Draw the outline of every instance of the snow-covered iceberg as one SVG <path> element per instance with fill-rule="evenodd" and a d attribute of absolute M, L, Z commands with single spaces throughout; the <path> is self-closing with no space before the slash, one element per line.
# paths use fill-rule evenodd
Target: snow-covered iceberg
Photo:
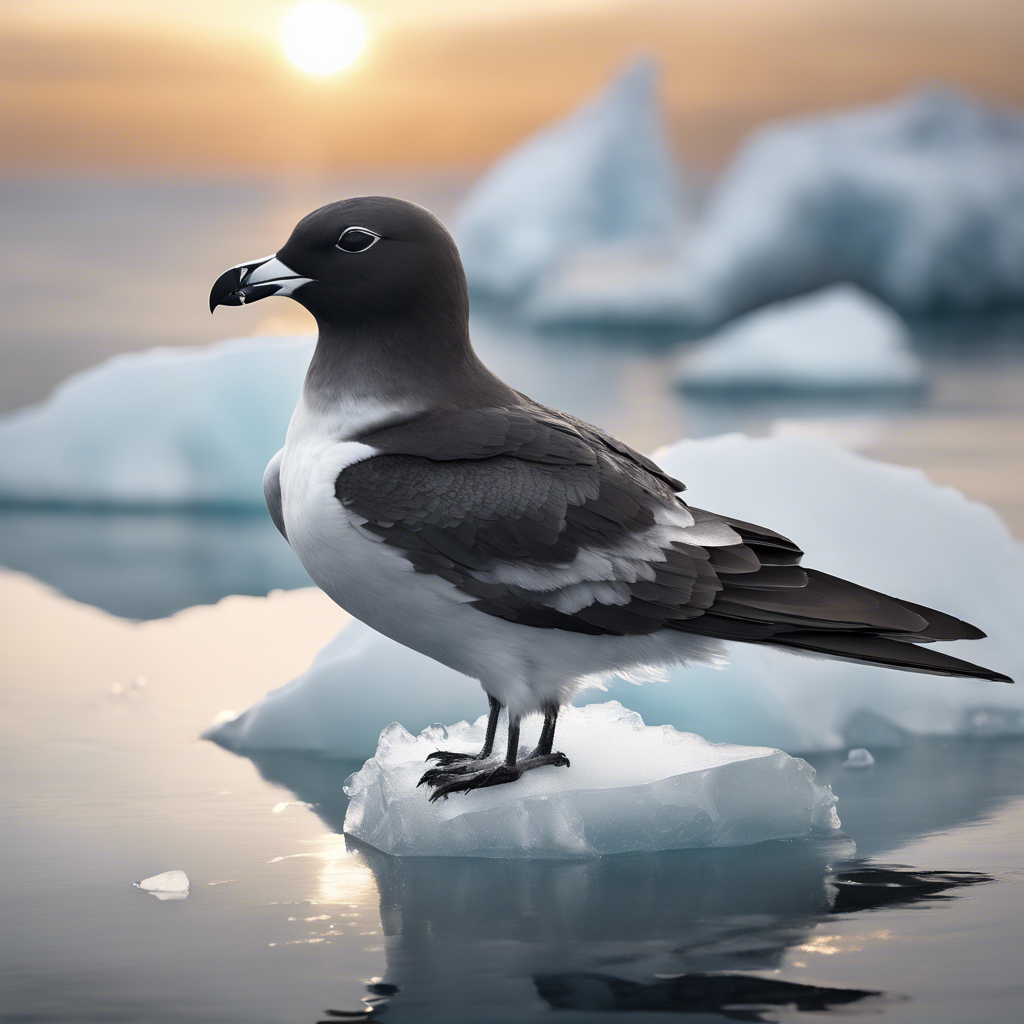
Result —
<path fill-rule="evenodd" d="M 1024 302 L 1024 115 L 992 108 L 955 92 L 933 89 L 868 108 L 777 123 L 755 132 L 720 179 L 701 217 L 676 259 L 641 279 L 619 271 L 577 279 L 571 271 L 536 300 L 532 318 L 540 322 L 591 321 L 643 324 L 672 320 L 689 324 L 715 324 L 760 305 L 839 281 L 854 281 L 904 312 L 938 309 L 977 310 Z"/>
<path fill-rule="evenodd" d="M 678 381 L 684 389 L 702 391 L 752 389 L 785 391 L 870 390 L 911 388 L 920 385 L 924 377 L 920 361 L 910 349 L 910 329 L 894 311 L 856 286 L 841 283 L 803 297 L 777 302 L 730 322 L 683 356 L 677 366 Z"/>
<path fill-rule="evenodd" d="M 1024 625 L 1024 551 L 992 510 L 948 488 L 933 485 L 921 471 L 877 463 L 820 441 L 794 437 L 755 439 L 729 434 L 718 438 L 681 442 L 655 454 L 665 468 L 688 483 L 694 504 L 768 526 L 796 539 L 807 552 L 806 564 L 974 621 L 991 635 L 985 640 L 943 645 L 944 650 L 1023 679 L 1024 653 L 1019 641 Z M 935 677 L 865 666 L 808 659 L 764 648 L 735 644 L 725 671 L 693 667 L 641 685 L 613 679 L 608 695 L 640 713 L 649 725 L 669 724 L 709 739 L 800 751 L 886 746 L 908 733 L 981 736 L 1024 733 L 1024 687 Z M 307 672 L 206 735 L 237 751 L 301 750 L 336 757 L 369 757 L 381 730 L 396 719 L 414 733 L 436 721 L 473 720 L 485 707 L 478 684 L 353 621 L 319 654 Z"/>
<path fill-rule="evenodd" d="M 267 462 L 281 446 L 313 349 L 312 338 L 255 337 L 230 340 L 199 348 L 159 348 L 119 356 L 67 379 L 44 403 L 18 411 L 0 421 L 0 500 L 142 506 L 263 505 L 262 476 Z"/>
<path fill-rule="evenodd" d="M 713 743 L 669 727 L 645 727 L 641 717 L 615 702 L 567 709 L 559 721 L 558 748 L 567 754 L 571 766 L 531 770 L 515 783 L 462 794 L 431 804 L 418 784 L 428 753 L 441 747 L 476 752 L 483 741 L 486 715 L 473 725 L 434 726 L 414 737 L 396 722 L 382 732 L 375 756 L 347 782 L 346 791 L 351 799 L 344 831 L 377 849 L 393 855 L 428 856 L 575 858 L 627 852 L 738 845 L 831 832 L 839 827 L 832 790 L 815 785 L 811 766 L 778 750 Z M 531 748 L 540 733 L 537 722 L 524 744 Z"/>
<path fill-rule="evenodd" d="M 614 82 L 605 91 L 566 117 L 542 130 L 502 158 L 473 189 L 460 209 L 453 228 L 472 290 L 505 300 L 517 298 L 565 254 L 599 242 L 664 236 L 679 230 L 683 219 L 680 184 L 665 137 L 657 102 L 657 70 L 653 62 L 644 59 Z"/>

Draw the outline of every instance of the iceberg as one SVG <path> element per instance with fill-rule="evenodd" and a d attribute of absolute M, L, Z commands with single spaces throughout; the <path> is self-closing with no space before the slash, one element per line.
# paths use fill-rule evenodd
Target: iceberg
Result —
<path fill-rule="evenodd" d="M 1024 301 L 1024 117 L 946 90 L 932 89 L 872 107 L 766 125 L 751 136 L 717 184 L 699 220 L 674 259 L 643 277 L 610 271 L 601 277 L 574 274 L 571 268 L 536 299 L 530 318 L 541 323 L 583 322 L 716 324 L 769 302 L 842 281 L 856 282 L 901 311 L 955 310 L 976 311 Z"/>
<path fill-rule="evenodd" d="M 427 765 L 425 758 L 442 743 L 454 750 L 478 751 L 484 736 L 486 715 L 472 725 L 433 726 L 414 737 L 396 722 L 382 732 L 376 753 L 345 785 L 350 801 L 344 832 L 385 853 L 402 856 L 577 858 L 629 852 L 744 845 L 768 840 L 830 833 L 840 828 L 831 789 L 815 785 L 811 766 L 778 750 L 711 743 L 668 726 L 650 727 L 617 702 L 566 709 L 559 722 L 558 746 L 570 759 L 570 768 L 536 768 L 514 783 L 475 791 L 432 804 L 418 782 Z M 540 735 L 537 721 L 524 743 L 530 749 Z"/>
<path fill-rule="evenodd" d="M 254 337 L 228 340 L 200 348 L 157 348 L 116 357 L 67 379 L 44 403 L 14 412 L 0 421 L 0 501 L 133 506 L 263 506 L 262 477 L 266 464 L 281 446 L 314 347 L 312 338 Z"/>
<path fill-rule="evenodd" d="M 654 454 L 662 467 L 687 483 L 694 504 L 765 525 L 796 539 L 807 553 L 805 562 L 824 571 L 975 621 L 990 634 L 986 640 L 943 645 L 943 649 L 1022 679 L 1024 655 L 1018 640 L 1024 627 L 1024 550 L 993 511 L 929 480 L 921 471 L 883 464 L 811 438 L 726 436 L 681 442 Z M 670 725 L 711 739 L 804 752 L 899 744 L 905 735 L 988 736 L 1024 734 L 1024 688 L 806 658 L 752 645 L 734 644 L 725 671 L 703 666 L 672 670 L 641 685 L 618 678 L 607 681 L 607 696 L 638 712 L 649 725 Z M 237 752 L 292 750 L 339 758 L 368 758 L 381 731 L 396 719 L 414 733 L 439 720 L 475 719 L 485 706 L 477 683 L 352 621 L 317 656 L 309 670 L 233 719 L 210 730 L 206 736 Z"/>
<path fill-rule="evenodd" d="M 502 300 L 516 300 L 566 254 L 596 243 L 670 235 L 679 230 L 684 220 L 680 184 L 669 150 L 657 105 L 657 71 L 653 62 L 644 59 L 579 109 L 533 136 L 500 160 L 469 193 L 452 226 L 472 291 Z"/>
<path fill-rule="evenodd" d="M 771 304 L 727 324 L 680 359 L 677 369 L 678 382 L 685 390 L 766 390 L 808 392 L 902 389 L 920 386 L 924 378 L 921 364 L 910 348 L 910 329 L 894 311 L 856 286 L 841 283 L 803 297 Z"/>

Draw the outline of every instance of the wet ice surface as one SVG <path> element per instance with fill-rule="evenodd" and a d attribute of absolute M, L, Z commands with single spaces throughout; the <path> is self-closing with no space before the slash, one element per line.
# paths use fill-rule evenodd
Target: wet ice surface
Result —
<path fill-rule="evenodd" d="M 0 598 L 6 624 L 0 655 L 6 694 L 0 729 L 9 767 L 2 815 L 5 891 L 0 1019 L 51 1022 L 129 1020 L 174 1024 L 184 1021 L 310 1022 L 386 999 L 386 1019 L 402 1022 L 638 1021 L 647 1009 L 687 1012 L 696 1020 L 738 1019 L 737 1003 L 756 1002 L 743 1020 L 794 1020 L 832 1008 L 864 1008 L 893 1021 L 975 1020 L 1008 1023 L 1019 1019 L 1019 950 L 1024 939 L 1019 840 L 1024 822 L 1024 743 L 1017 740 L 913 741 L 901 749 L 879 750 L 871 772 L 843 771 L 843 754 L 811 757 L 822 782 L 836 791 L 845 835 L 826 841 L 779 841 L 732 849 L 676 851 L 563 861 L 390 857 L 341 837 L 348 802 L 342 786 L 358 764 L 267 752 L 251 762 L 195 738 L 221 707 L 237 706 L 307 660 L 334 628 L 327 613 L 305 594 L 232 601 L 158 622 L 132 626 L 47 593 L 23 577 L 2 576 Z M 187 900 L 157 902 L 127 884 L 174 864 L 192 881 Z M 114 698 L 109 685 L 140 676 L 149 684 Z M 28 636 L 59 638 L 26 649 Z M 271 605 L 282 633 L 269 629 Z"/>

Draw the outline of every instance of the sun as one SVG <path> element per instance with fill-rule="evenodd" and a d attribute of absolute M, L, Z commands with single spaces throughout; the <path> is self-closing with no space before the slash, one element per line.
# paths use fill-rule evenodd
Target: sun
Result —
<path fill-rule="evenodd" d="M 362 52 L 367 42 L 367 27 L 357 11 L 347 5 L 327 0 L 303 0 L 286 14 L 281 25 L 281 42 L 286 59 L 297 69 L 310 75 L 325 76 L 337 73 L 352 64 Z"/>

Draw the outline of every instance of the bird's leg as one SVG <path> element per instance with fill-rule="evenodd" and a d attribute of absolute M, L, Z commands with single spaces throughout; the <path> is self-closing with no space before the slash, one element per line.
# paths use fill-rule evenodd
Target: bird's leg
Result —
<path fill-rule="evenodd" d="M 478 754 L 473 755 L 462 752 L 443 751 L 439 750 L 430 753 L 425 760 L 436 760 L 439 765 L 446 766 L 464 762 L 472 763 L 486 760 L 490 758 L 493 748 L 500 713 L 502 705 L 492 696 L 488 695 L 489 713 L 483 748 Z M 426 775 L 420 782 L 426 781 Z"/>
<path fill-rule="evenodd" d="M 542 766 L 569 766 L 569 760 L 564 754 L 551 751 L 557 714 L 557 707 L 549 706 L 545 708 L 545 720 L 538 747 L 525 758 L 519 759 L 520 719 L 509 716 L 507 752 L 502 763 L 496 764 L 490 762 L 473 766 L 460 765 L 454 770 L 436 769 L 425 774 L 420 784 L 425 782 L 434 789 L 430 797 L 431 802 L 454 793 L 513 782 L 519 779 L 525 771 Z"/>
<path fill-rule="evenodd" d="M 541 733 L 536 747 L 530 757 L 550 755 L 552 753 L 554 734 L 560 706 L 556 703 L 549 703 L 544 706 L 544 721 Z"/>

